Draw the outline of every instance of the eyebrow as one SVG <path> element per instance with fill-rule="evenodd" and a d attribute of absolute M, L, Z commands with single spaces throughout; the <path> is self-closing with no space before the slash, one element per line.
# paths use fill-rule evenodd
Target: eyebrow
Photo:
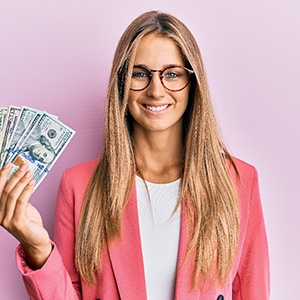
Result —
<path fill-rule="evenodd" d="M 166 64 L 165 66 L 164 64 L 160 70 L 163 70 L 167 68 L 174 67 L 184 67 L 184 66 L 177 64 Z M 144 64 L 137 64 L 139 65 L 135 65 L 132 67 L 136 67 L 145 68 L 150 70 L 154 70 Z"/>

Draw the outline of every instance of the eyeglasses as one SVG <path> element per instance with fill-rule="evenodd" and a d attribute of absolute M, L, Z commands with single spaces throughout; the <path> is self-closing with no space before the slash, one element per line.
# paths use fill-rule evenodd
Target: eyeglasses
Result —
<path fill-rule="evenodd" d="M 189 83 L 192 75 L 195 72 L 189 69 L 182 66 L 172 65 L 165 68 L 161 70 L 151 70 L 144 66 L 134 66 L 132 72 L 131 80 L 130 89 L 134 91 L 141 91 L 147 88 L 151 81 L 154 72 L 159 72 L 160 81 L 165 88 L 170 91 L 174 92 L 178 92 L 184 89 Z"/>

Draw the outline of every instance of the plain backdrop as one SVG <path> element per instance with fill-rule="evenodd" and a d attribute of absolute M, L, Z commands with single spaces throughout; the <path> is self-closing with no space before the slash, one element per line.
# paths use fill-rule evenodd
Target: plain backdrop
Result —
<path fill-rule="evenodd" d="M 259 172 L 260 186 L 269 243 L 271 263 L 271 300 L 298 299 L 300 252 L 299 216 L 300 210 L 299 192 L 300 182 L 299 136 L 300 128 L 300 2 L 296 0 L 209 1 L 171 0 L 133 1 L 71 0 L 33 1 L 0 0 L 0 106 L 25 105 L 44 110 L 56 115 L 77 132 L 75 136 L 44 181 L 33 195 L 31 201 L 41 212 L 46 227 L 52 237 L 55 200 L 60 178 L 63 170 L 80 162 L 97 157 L 102 146 L 106 90 L 113 54 L 117 43 L 126 26 L 141 13 L 152 9 L 165 11 L 175 15 L 187 25 L 196 37 L 202 52 L 217 118 L 224 138 L 232 154 L 255 166 Z M 20 274 L 15 265 L 14 252 L 18 242 L 0 227 L 0 300 L 28 299 Z"/>

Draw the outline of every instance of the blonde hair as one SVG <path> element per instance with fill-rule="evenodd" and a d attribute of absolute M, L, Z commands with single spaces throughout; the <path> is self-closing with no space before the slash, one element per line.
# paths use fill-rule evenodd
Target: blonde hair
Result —
<path fill-rule="evenodd" d="M 181 51 L 187 66 L 195 72 L 191 84 L 188 106 L 184 115 L 184 150 L 181 192 L 176 209 L 183 203 L 186 207 L 189 237 L 188 250 L 185 257 L 194 260 L 194 269 L 191 275 L 191 288 L 199 287 L 199 282 L 203 283 L 208 279 L 224 284 L 230 272 L 237 249 L 239 224 L 237 193 L 229 172 L 227 162 L 231 163 L 237 172 L 234 162 L 222 142 L 219 134 L 212 107 L 204 68 L 197 43 L 188 28 L 174 16 L 156 11 L 151 11 L 143 14 L 134 20 L 128 27 L 122 36 L 115 52 L 108 89 L 106 112 L 104 149 L 99 163 L 89 183 L 82 208 L 76 240 L 75 261 L 78 272 L 85 281 L 90 284 L 95 284 L 95 272 L 101 270 L 100 257 L 107 243 L 111 243 L 121 232 L 121 220 L 134 180 L 137 171 L 132 142 L 132 132 L 130 116 L 127 112 L 127 103 L 129 90 L 130 74 L 134 61 L 136 50 L 142 38 L 149 33 L 154 33 L 172 39 L 178 46 Z"/>

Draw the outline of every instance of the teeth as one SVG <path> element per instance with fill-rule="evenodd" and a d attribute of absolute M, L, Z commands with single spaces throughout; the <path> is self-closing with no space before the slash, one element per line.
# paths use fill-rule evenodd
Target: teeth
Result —
<path fill-rule="evenodd" d="M 163 110 L 167 108 L 168 107 L 168 103 L 167 105 L 159 106 L 156 107 L 152 106 L 145 105 L 145 107 L 149 110 L 153 111 L 154 112 L 158 112 Z"/>

